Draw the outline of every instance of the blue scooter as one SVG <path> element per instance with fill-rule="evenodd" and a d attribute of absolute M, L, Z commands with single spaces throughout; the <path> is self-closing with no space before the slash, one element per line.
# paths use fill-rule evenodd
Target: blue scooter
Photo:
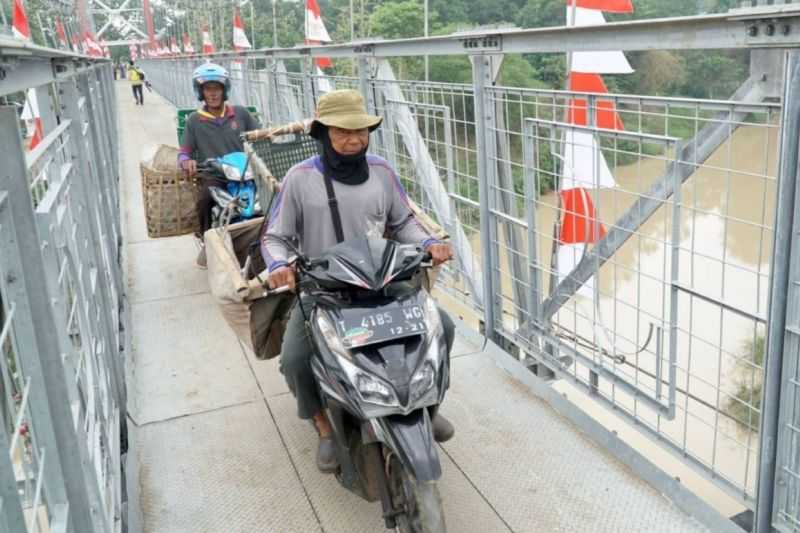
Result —
<path fill-rule="evenodd" d="M 214 179 L 220 179 L 226 182 L 225 188 L 213 186 L 209 189 L 216 204 L 212 210 L 212 227 L 217 227 L 250 219 L 261 214 L 261 210 L 257 197 L 257 188 L 250 164 L 250 158 L 243 152 L 232 152 L 221 157 L 208 159 L 197 167 L 201 176 Z"/>

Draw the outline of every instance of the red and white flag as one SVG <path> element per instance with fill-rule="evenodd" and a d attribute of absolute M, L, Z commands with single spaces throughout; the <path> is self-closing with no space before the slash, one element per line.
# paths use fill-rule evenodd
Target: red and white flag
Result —
<path fill-rule="evenodd" d="M 28 19 L 22 0 L 14 0 L 12 20 L 12 32 L 14 36 L 19 39 L 27 40 L 31 40 L 31 33 Z"/>
<path fill-rule="evenodd" d="M 233 29 L 233 40 L 234 50 L 237 52 L 252 48 L 252 46 L 247 37 L 239 12 L 238 8 L 234 8 Z"/>
<path fill-rule="evenodd" d="M 622 51 L 585 51 L 572 53 L 571 72 L 617 74 L 628 74 L 634 72 Z M 572 21 L 570 25 L 581 26 L 601 25 L 607 23 L 601 11 L 579 7 L 567 7 L 567 20 Z M 574 20 L 571 18 L 574 12 Z"/>
<path fill-rule="evenodd" d="M 138 57 L 138 53 L 136 44 L 130 44 L 129 47 L 129 52 L 130 60 L 135 61 L 133 62 L 137 61 Z"/>
<path fill-rule="evenodd" d="M 557 258 L 559 282 L 569 275 L 581 260 L 587 248 L 605 236 L 606 230 L 599 218 L 591 196 L 601 189 L 615 187 L 616 183 L 594 133 L 580 130 L 568 130 L 564 138 L 563 167 L 559 191 L 562 210 Z M 573 52 L 568 79 L 569 91 L 601 94 L 609 92 L 600 74 L 625 74 L 634 72 L 622 51 Z M 634 10 L 630 0 L 567 0 L 567 24 L 581 26 L 606 24 L 602 12 L 630 13 Z M 594 126 L 602 129 L 623 130 L 624 125 L 612 101 L 595 99 Z M 580 126 L 588 126 L 588 98 L 574 97 L 569 103 L 566 122 Z M 594 298 L 594 279 L 590 278 L 578 291 L 578 295 Z"/>
<path fill-rule="evenodd" d="M 56 33 L 58 40 L 60 48 L 68 48 L 69 46 L 67 41 L 66 32 L 63 24 L 60 19 L 61 18 L 56 18 L 55 27 Z"/>
<path fill-rule="evenodd" d="M 202 54 L 211 54 L 215 52 L 215 49 L 212 41 L 210 35 L 207 24 L 202 28 Z"/>
<path fill-rule="evenodd" d="M 571 6 L 574 5 L 578 7 L 600 11 L 619 13 L 633 13 L 633 6 L 631 0 L 567 0 L 567 4 Z"/>
<path fill-rule="evenodd" d="M 95 57 L 103 57 L 103 49 L 99 43 L 95 39 L 91 32 L 87 31 L 84 34 L 84 40 L 83 38 L 85 53 L 88 55 Z"/>
<path fill-rule="evenodd" d="M 184 33 L 183 36 L 183 45 L 184 53 L 191 54 L 195 53 L 190 37 L 188 33 Z"/>
<path fill-rule="evenodd" d="M 42 122 L 40 116 L 37 97 L 35 89 L 27 89 L 25 104 L 20 118 L 26 122 L 28 130 L 33 129 L 31 136 L 28 142 L 28 150 L 32 151 L 40 144 L 44 136 Z"/>
<path fill-rule="evenodd" d="M 323 21 L 321 17 L 321 11 L 316 0 L 306 0 L 305 27 L 305 43 L 315 45 L 332 42 Z M 324 68 L 329 68 L 333 66 L 331 59 L 327 57 L 316 57 L 315 60 L 317 67 Z"/>

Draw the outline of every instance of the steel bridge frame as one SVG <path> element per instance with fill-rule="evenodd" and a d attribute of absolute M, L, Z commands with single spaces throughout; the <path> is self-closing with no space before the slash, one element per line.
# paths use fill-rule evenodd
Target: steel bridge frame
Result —
<path fill-rule="evenodd" d="M 388 41 L 377 40 L 339 45 L 257 50 L 240 53 L 220 53 L 210 57 L 225 61 L 242 58 L 246 64 L 265 60 L 278 69 L 284 59 L 302 59 L 308 82 L 312 57 L 356 58 L 360 66 L 358 83 L 364 91 L 373 110 L 377 104 L 371 86 L 375 79 L 374 62 L 388 58 L 427 55 L 464 55 L 472 57 L 478 153 L 498 154 L 497 123 L 487 94 L 494 84 L 491 57 L 508 53 L 558 53 L 591 50 L 788 49 L 781 140 L 781 161 L 771 277 L 765 376 L 755 531 L 766 533 L 773 525 L 787 533 L 795 516 L 784 516 L 786 509 L 778 509 L 776 498 L 786 498 L 786 478 L 797 475 L 790 456 L 797 453 L 795 435 L 790 433 L 800 386 L 796 381 L 797 361 L 784 355 L 784 344 L 795 347 L 800 310 L 787 299 L 797 285 L 800 256 L 797 186 L 800 110 L 800 8 L 784 5 L 737 11 L 720 15 L 615 23 L 602 26 L 489 31 L 429 38 Z M 114 218 L 116 169 L 118 165 L 110 71 L 105 63 L 0 37 L 0 95 L 52 84 L 73 97 L 74 106 L 63 109 L 69 119 L 47 136 L 47 147 L 70 130 L 83 174 L 104 183 L 106 194 L 88 208 Z M 87 470 L 65 461 L 65 454 L 87 454 L 76 434 L 66 425 L 65 419 L 44 427 L 47 455 L 42 472 L 50 490 L 56 522 L 63 517 L 66 531 L 107 531 L 92 515 L 98 496 L 84 484 Z M 494 199 L 488 184 L 498 182 L 497 170 L 478 158 L 483 264 L 480 289 L 487 336 L 495 338 L 497 280 L 491 210 L 502 198 Z M 30 162 L 18 158 L 0 177 L 0 205 L 22 221 L 35 219 L 24 202 L 9 201 L 9 194 L 16 197 L 29 192 L 21 186 L 30 170 Z M 36 327 L 31 331 L 41 358 L 49 357 L 41 379 L 48 384 L 48 395 L 69 394 L 59 382 L 59 338 Z M 26 284 L 23 294 L 43 322 L 55 324 L 60 311 L 48 293 L 53 288 Z M 119 233 L 104 233 L 94 226 L 94 265 L 103 265 L 102 246 L 109 257 L 116 258 Z M 106 265 L 106 283 L 97 286 L 111 317 L 115 290 L 121 295 L 121 278 L 113 265 Z M 14 153 L 22 153 L 15 117 L 5 110 L 0 115 L 0 134 Z M 33 383 L 31 401 L 40 418 L 55 418 L 59 400 L 42 396 L 41 387 Z M 24 247 L 26 269 L 31 260 L 31 275 L 49 279 L 40 247 Z M 113 367 L 106 377 L 114 392 L 114 400 L 124 413 L 124 390 Z M 313 84 L 304 82 L 303 112 L 313 107 Z M 8 493 L 0 494 L 4 517 L 18 520 L 19 514 L 7 512 L 13 501 Z M 774 79 L 750 81 L 751 99 L 768 91 L 752 87 L 777 83 Z M 578 287 L 564 286 L 550 305 L 555 306 Z M 100 324 L 108 343 L 117 336 L 112 323 Z M 196 62 L 207 58 L 200 55 L 175 61 Z M 241 83 L 246 88 L 250 74 L 245 66 Z M 103 162 L 98 169 L 86 166 L 89 160 Z M 591 252 L 595 266 L 601 255 Z M 595 271 L 579 265 L 589 275 Z M 14 522 L 3 524 L 13 531 Z"/>
<path fill-rule="evenodd" d="M 180 61 L 245 59 L 246 64 L 261 62 L 282 66 L 283 60 L 300 60 L 306 75 L 313 57 L 353 58 L 358 62 L 362 88 L 375 108 L 368 82 L 374 78 L 374 62 L 389 58 L 429 55 L 466 55 L 472 57 L 478 152 L 488 156 L 478 159 L 478 175 L 480 187 L 482 277 L 471 281 L 479 288 L 487 336 L 498 339 L 494 329 L 498 313 L 494 300 L 499 281 L 492 260 L 497 256 L 491 244 L 496 236 L 490 222 L 490 199 L 489 183 L 497 183 L 497 169 L 485 164 L 501 148 L 491 132 L 496 129 L 494 112 L 484 93 L 493 83 L 491 57 L 509 53 L 558 53 L 594 50 L 646 51 L 658 50 L 748 49 L 769 62 L 753 61 L 752 76 L 732 98 L 740 102 L 757 102 L 774 95 L 781 82 L 778 58 L 781 50 L 791 49 L 786 61 L 788 69 L 783 95 L 785 104 L 782 119 L 781 162 L 768 318 L 768 335 L 764 390 L 757 490 L 755 532 L 767 533 L 773 525 L 789 532 L 789 522 L 782 522 L 775 501 L 775 489 L 785 497 L 785 475 L 796 475 L 794 471 L 782 472 L 778 464 L 791 454 L 786 441 L 794 437 L 785 428 L 791 426 L 786 409 L 781 409 L 781 398 L 792 392 L 787 383 L 797 363 L 783 358 L 783 339 L 792 333 L 786 326 L 789 257 L 800 257 L 800 250 L 786 231 L 791 227 L 780 221 L 793 220 L 795 176 L 797 172 L 797 130 L 800 81 L 796 75 L 797 50 L 800 45 L 800 8 L 795 4 L 733 10 L 727 14 L 614 23 L 601 26 L 547 28 L 526 30 L 488 30 L 448 36 L 393 40 L 375 40 L 324 46 L 301 46 L 189 57 Z M 542 311 L 538 329 L 547 338 L 541 327 L 599 268 L 654 211 L 643 204 L 632 209 L 597 246 L 587 253 L 573 272 L 541 306 Z M 652 198 L 669 198 L 691 171 L 677 162 L 654 187 Z M 691 160 L 704 161 L 722 141 L 712 126 L 699 134 L 700 146 L 688 142 L 681 150 L 692 150 Z M 737 115 L 728 112 L 727 119 L 735 123 Z M 777 456 L 780 441 L 784 449 L 782 458 Z M 583 95 L 589 100 L 597 95 Z M 686 290 L 676 285 L 672 290 Z M 779 55 L 765 53 L 771 49 Z"/>

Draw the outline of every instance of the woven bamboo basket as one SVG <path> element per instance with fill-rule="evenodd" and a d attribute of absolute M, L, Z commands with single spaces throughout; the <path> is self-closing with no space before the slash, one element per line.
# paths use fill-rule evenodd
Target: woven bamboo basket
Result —
<path fill-rule="evenodd" d="M 197 185 L 195 181 L 187 177 L 177 165 L 178 148 L 161 145 L 151 160 L 140 164 L 143 198 L 148 236 L 152 238 L 169 237 L 199 232 L 199 223 L 196 208 Z"/>

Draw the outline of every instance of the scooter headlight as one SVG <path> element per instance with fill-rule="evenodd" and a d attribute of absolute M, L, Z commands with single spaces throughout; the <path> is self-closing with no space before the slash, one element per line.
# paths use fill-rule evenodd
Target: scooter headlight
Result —
<path fill-rule="evenodd" d="M 242 180 L 241 173 L 239 169 L 232 165 L 224 164 L 222 166 L 224 175 L 228 180 L 237 182 Z"/>
<path fill-rule="evenodd" d="M 373 378 L 365 374 L 360 373 L 357 377 L 356 382 L 356 388 L 364 401 L 381 405 L 390 406 L 396 405 L 397 401 L 393 392 L 388 386 Z"/>
<path fill-rule="evenodd" d="M 386 383 L 379 379 L 373 377 L 363 371 L 347 359 L 339 357 L 339 363 L 343 370 L 363 401 L 382 406 L 395 407 L 399 406 L 399 402 L 392 388 Z"/>

